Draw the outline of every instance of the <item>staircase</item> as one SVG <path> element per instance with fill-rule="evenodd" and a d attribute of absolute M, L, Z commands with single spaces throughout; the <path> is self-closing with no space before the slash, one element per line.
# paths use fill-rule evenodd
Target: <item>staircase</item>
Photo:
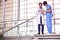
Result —
<path fill-rule="evenodd" d="M 8 29 L 7 28 L 4 28 L 4 30 L 2 28 L 0 29 L 0 40 L 60 40 L 60 35 L 52 34 L 52 35 L 46 35 L 45 33 L 44 35 L 25 36 L 25 37 L 22 37 L 20 36 L 20 37 L 18 36 L 18 37 L 16 36 L 16 37 L 4 37 L 3 34 L 17 27 L 19 27 L 19 25 L 21 25 L 24 24 L 25 22 L 28 22 L 29 20 L 33 19 L 34 17 L 23 22 L 22 22 L 21 23 L 15 26 Z M 36 17 L 36 16 L 35 16 Z M 2 32 L 3 31 L 3 32 Z"/>
<path fill-rule="evenodd" d="M 5 37 L 5 40 L 60 40 L 60 35 L 55 35 L 53 34 L 53 35 L 35 35 L 35 36 L 22 36 L 20 38 L 16 36 L 13 37 Z M 21 38 L 21 39 L 20 39 Z"/>
<path fill-rule="evenodd" d="M 21 25 L 29 21 L 30 20 L 35 18 L 36 16 L 33 17 L 27 20 L 21 22 L 15 26 L 14 27 L 6 28 L 4 27 L 3 29 L 1 26 L 0 31 L 0 40 L 5 40 L 4 36 L 2 35 L 5 33 L 17 27 L 19 27 L 19 25 Z M 15 39 L 17 37 L 12 37 L 12 40 L 14 38 Z M 19 40 L 20 40 L 20 39 L 19 38 Z"/>

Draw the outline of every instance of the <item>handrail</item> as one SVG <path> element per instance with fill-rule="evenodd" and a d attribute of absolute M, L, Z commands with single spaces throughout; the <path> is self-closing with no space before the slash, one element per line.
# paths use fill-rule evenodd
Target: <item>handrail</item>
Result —
<path fill-rule="evenodd" d="M 19 26 L 20 25 L 24 24 L 26 22 L 30 21 L 30 20 L 35 18 L 36 17 L 38 16 L 35 16 L 31 18 L 15 26 L 8 30 L 3 32 L 2 34 L 3 34 Z"/>

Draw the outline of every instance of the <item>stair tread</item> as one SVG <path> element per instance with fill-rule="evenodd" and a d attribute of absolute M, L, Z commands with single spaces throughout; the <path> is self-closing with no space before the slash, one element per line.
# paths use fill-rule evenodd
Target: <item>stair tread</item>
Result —
<path fill-rule="evenodd" d="M 48 38 L 56 39 L 60 39 L 60 35 L 54 34 L 52 35 L 34 35 L 33 39 L 34 38 L 43 38 L 50 39 Z"/>

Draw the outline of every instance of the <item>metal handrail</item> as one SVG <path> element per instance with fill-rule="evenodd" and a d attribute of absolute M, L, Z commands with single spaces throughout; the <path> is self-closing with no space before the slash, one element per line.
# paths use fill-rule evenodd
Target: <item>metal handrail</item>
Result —
<path fill-rule="evenodd" d="M 35 16 L 31 18 L 15 26 L 6 31 L 3 32 L 2 34 L 3 34 L 17 27 L 20 27 L 18 26 L 24 24 L 24 23 L 29 21 L 35 18 L 36 17 L 38 16 Z"/>

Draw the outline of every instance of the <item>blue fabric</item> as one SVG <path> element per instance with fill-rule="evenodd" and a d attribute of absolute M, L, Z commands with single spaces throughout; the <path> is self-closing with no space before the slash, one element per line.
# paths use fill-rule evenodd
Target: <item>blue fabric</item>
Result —
<path fill-rule="evenodd" d="M 52 11 L 50 12 L 46 12 L 46 16 L 51 17 L 52 17 Z M 51 6 L 49 5 L 46 6 L 46 11 L 50 9 L 52 10 Z"/>
<path fill-rule="evenodd" d="M 52 11 L 50 12 L 46 12 L 46 21 L 47 25 L 48 33 L 52 34 Z M 46 7 L 46 11 L 50 9 L 52 10 L 50 5 L 47 5 Z"/>

